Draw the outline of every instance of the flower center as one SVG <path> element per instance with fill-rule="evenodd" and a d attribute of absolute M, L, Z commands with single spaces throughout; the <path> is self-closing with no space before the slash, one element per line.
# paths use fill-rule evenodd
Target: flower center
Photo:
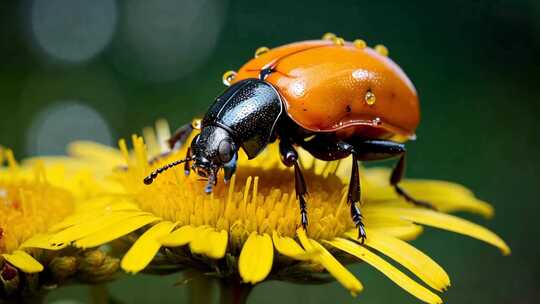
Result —
<path fill-rule="evenodd" d="M 43 233 L 47 231 L 49 227 L 61 220 L 71 212 L 73 208 L 72 196 L 64 190 L 51 186 L 45 182 L 15 181 L 0 181 L 0 253 L 10 252 L 18 248 L 20 244 L 35 234 Z"/>
<path fill-rule="evenodd" d="M 167 163 L 183 157 L 184 153 L 180 151 L 149 166 L 144 157 L 138 157 L 139 161 L 132 162 L 127 171 L 117 172 L 116 176 L 121 182 L 129 195 L 133 195 L 141 209 L 169 221 L 177 222 L 181 225 L 189 225 L 198 226 L 205 225 L 228 231 L 233 243 L 242 244 L 252 231 L 271 234 L 274 230 L 285 236 L 294 237 L 300 224 L 300 211 L 294 188 L 294 174 L 292 169 L 284 167 L 280 162 L 277 148 L 272 145 L 263 154 L 252 160 L 248 160 L 243 157 L 239 159 L 236 175 L 227 185 L 223 181 L 222 176 L 211 194 L 206 194 L 203 189 L 207 183 L 193 173 L 187 178 L 181 169 L 165 171 L 151 186 L 144 185 L 142 181 L 146 174 Z M 349 215 L 345 189 L 347 185 L 333 173 L 338 166 L 331 166 L 319 172 L 312 168 L 302 170 L 309 190 L 307 200 L 309 221 L 308 232 L 311 237 L 319 239 L 331 239 L 354 227 Z M 140 149 L 144 149 L 135 144 L 135 154 L 141 155 Z"/>

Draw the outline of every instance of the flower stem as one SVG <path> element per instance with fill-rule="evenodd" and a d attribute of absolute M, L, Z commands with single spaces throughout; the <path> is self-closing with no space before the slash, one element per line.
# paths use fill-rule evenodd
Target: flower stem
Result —
<path fill-rule="evenodd" d="M 212 297 L 215 284 L 215 279 L 209 277 L 204 275 L 190 273 L 187 275 L 191 277 L 188 287 L 188 298 L 190 304 L 204 304 L 212 302 Z"/>
<path fill-rule="evenodd" d="M 97 285 L 92 285 L 89 287 L 89 291 L 90 303 L 95 304 L 102 304 L 109 303 L 109 294 L 107 286 L 104 284 L 95 284 Z"/>
<path fill-rule="evenodd" d="M 220 283 L 220 304 L 243 304 L 247 303 L 248 297 L 254 286 L 250 284 L 243 284 L 236 280 L 222 280 Z"/>

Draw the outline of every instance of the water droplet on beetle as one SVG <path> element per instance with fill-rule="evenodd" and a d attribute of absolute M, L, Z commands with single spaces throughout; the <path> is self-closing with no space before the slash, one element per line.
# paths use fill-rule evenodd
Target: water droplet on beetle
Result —
<path fill-rule="evenodd" d="M 376 97 L 374 93 L 370 90 L 369 89 L 366 93 L 365 98 L 365 102 L 370 106 L 374 105 L 376 101 Z"/>
<path fill-rule="evenodd" d="M 197 119 L 193 119 L 191 124 L 194 129 L 199 130 L 201 129 L 202 121 L 200 118 L 195 118 Z"/>
<path fill-rule="evenodd" d="M 227 86 L 230 86 L 232 82 L 235 78 L 237 74 L 235 71 L 229 70 L 231 71 L 227 71 L 223 74 L 222 79 L 223 84 Z"/>
<path fill-rule="evenodd" d="M 334 33 L 328 32 L 329 33 L 325 33 L 322 37 L 322 40 L 333 40 L 337 37 Z"/>
<path fill-rule="evenodd" d="M 367 47 L 367 45 L 365 41 L 361 39 L 357 39 L 353 41 L 354 46 L 360 49 L 363 49 Z"/>
<path fill-rule="evenodd" d="M 384 45 L 380 44 L 379 44 L 374 47 L 374 50 L 381 55 L 386 57 L 387 56 L 389 55 L 389 51 Z"/>
<path fill-rule="evenodd" d="M 267 47 L 264 46 L 257 48 L 255 52 L 254 57 L 256 58 L 270 51 L 271 50 Z"/>
<path fill-rule="evenodd" d="M 335 43 L 334 44 L 342 46 L 345 44 L 345 40 L 344 39 L 340 37 L 337 37 L 331 40 Z"/>

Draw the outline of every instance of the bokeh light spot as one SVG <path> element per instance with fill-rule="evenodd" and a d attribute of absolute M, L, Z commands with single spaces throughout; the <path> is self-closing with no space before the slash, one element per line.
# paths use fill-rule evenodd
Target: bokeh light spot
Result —
<path fill-rule="evenodd" d="M 113 44 L 113 55 L 116 68 L 124 74 L 130 77 L 147 82 L 168 82 L 176 80 L 198 68 L 205 62 L 215 48 L 224 19 L 225 1 L 217 0 L 193 1 L 159 0 L 152 1 L 142 0 L 133 0 L 123 7 L 122 21 L 119 27 L 119 33 Z"/>
<path fill-rule="evenodd" d="M 31 29 L 37 44 L 49 57 L 72 63 L 87 61 L 102 51 L 110 42 L 116 29 L 118 9 L 115 0 L 34 0 L 31 10 Z"/>
<path fill-rule="evenodd" d="M 108 145 L 112 145 L 112 135 L 107 123 L 97 111 L 90 107 L 82 103 L 75 101 L 59 101 L 41 112 L 34 118 L 27 132 L 27 153 L 31 155 L 41 155 L 64 154 L 67 144 L 75 140 L 90 140 L 99 142 Z"/>

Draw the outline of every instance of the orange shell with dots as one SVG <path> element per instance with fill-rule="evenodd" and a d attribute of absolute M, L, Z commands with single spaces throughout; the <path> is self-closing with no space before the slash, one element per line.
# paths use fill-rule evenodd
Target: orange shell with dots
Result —
<path fill-rule="evenodd" d="M 273 71 L 265 80 L 273 85 L 281 95 L 291 119 L 305 129 L 315 132 L 334 132 L 341 137 L 359 136 L 369 138 L 389 138 L 400 141 L 414 138 L 420 116 L 418 98 L 414 86 L 399 66 L 387 57 L 368 47 L 358 47 L 349 42 L 341 44 L 326 40 L 314 40 L 289 44 L 272 49 L 247 62 L 237 73 L 232 83 L 249 78 L 258 78 L 261 70 L 271 67 Z"/>

